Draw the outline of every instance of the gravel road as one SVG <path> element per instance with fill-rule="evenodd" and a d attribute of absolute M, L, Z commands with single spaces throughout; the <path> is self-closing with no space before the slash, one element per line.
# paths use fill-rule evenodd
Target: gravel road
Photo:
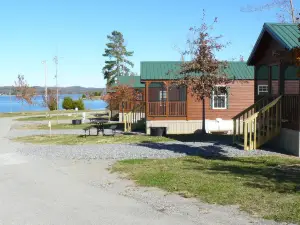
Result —
<path fill-rule="evenodd" d="M 121 178 L 116 174 L 109 173 L 107 169 L 118 159 L 133 158 L 160 158 L 177 157 L 194 154 L 208 154 L 233 156 L 251 154 L 241 150 L 218 143 L 183 143 L 179 142 L 154 144 L 123 144 L 101 145 L 67 146 L 45 146 L 17 143 L 7 139 L 21 135 L 28 135 L 40 133 L 42 131 L 21 131 L 10 128 L 12 123 L 11 119 L 0 119 L 0 165 L 1 169 L 0 178 L 1 182 L 0 189 L 1 204 L 5 205 L 0 212 L 0 225 L 19 224 L 53 224 L 76 225 L 89 224 L 156 225 L 229 224 L 236 225 L 247 224 L 265 224 L 276 225 L 281 223 L 256 218 L 240 211 L 234 206 L 220 206 L 203 203 L 194 199 L 188 199 L 153 188 L 146 188 L 136 187 L 133 182 Z M 272 154 L 267 152 L 258 151 L 252 154 Z"/>

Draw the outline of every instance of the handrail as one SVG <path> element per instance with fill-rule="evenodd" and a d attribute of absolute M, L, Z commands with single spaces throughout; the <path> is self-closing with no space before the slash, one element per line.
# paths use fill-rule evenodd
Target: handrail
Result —
<path fill-rule="evenodd" d="M 139 112 L 141 113 L 145 113 L 144 110 L 145 106 L 145 102 L 141 102 L 141 104 L 139 104 L 133 108 L 133 110 L 128 113 L 124 113 L 124 132 L 131 132 L 132 130 L 132 124 L 136 122 L 137 122 L 138 119 L 137 119 L 135 114 Z M 138 118 L 141 119 L 141 118 L 142 117 Z"/>
<path fill-rule="evenodd" d="M 240 140 L 244 131 L 244 121 L 248 118 L 254 118 L 255 116 L 256 111 L 258 111 L 264 107 L 269 103 L 270 99 L 270 97 L 274 97 L 273 96 L 267 95 L 263 97 L 255 103 L 250 106 L 232 118 L 233 122 L 233 144 L 237 144 Z"/>
<path fill-rule="evenodd" d="M 267 98 L 270 96 L 265 96 L 259 100 L 255 103 L 244 110 L 232 118 L 233 119 L 237 119 L 247 112 L 254 108 L 255 106 L 259 105 L 262 101 L 267 100 Z"/>
<path fill-rule="evenodd" d="M 277 102 L 283 97 L 281 96 L 280 96 L 274 100 L 270 103 L 265 106 L 257 112 L 252 115 L 244 120 L 244 122 L 250 122 L 248 121 L 252 120 L 257 117 L 260 113 L 264 113 L 265 112 L 276 104 L 277 104 Z"/>
<path fill-rule="evenodd" d="M 244 150 L 250 150 L 255 149 L 259 147 L 268 141 L 272 138 L 279 134 L 281 127 L 281 121 L 282 117 L 281 108 L 282 96 L 277 97 L 277 98 L 243 121 L 243 126 L 244 132 L 243 130 L 244 140 Z"/>

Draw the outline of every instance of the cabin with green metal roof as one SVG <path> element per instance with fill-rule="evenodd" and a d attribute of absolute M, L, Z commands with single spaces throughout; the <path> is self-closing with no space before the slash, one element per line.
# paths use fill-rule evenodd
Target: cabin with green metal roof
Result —
<path fill-rule="evenodd" d="M 116 87 L 120 85 L 124 85 L 129 87 L 135 89 L 137 94 L 137 98 L 136 101 L 128 102 L 123 102 L 119 107 L 119 122 L 123 122 L 124 117 L 123 114 L 126 113 L 131 112 L 131 111 L 136 109 L 137 106 L 144 105 L 145 88 L 145 84 L 141 82 L 140 76 L 117 76 L 114 82 L 110 87 L 110 89 L 106 92 L 111 93 L 115 92 L 114 91 L 114 87 Z"/>
<path fill-rule="evenodd" d="M 206 132 L 224 132 L 229 133 L 233 132 L 232 117 L 241 111 L 254 103 L 254 68 L 248 65 L 244 62 L 229 62 L 224 71 L 231 80 L 231 83 L 217 88 L 227 88 L 227 94 L 219 95 L 212 93 L 212 98 L 206 100 L 205 109 L 203 111 L 203 104 L 194 97 L 189 91 L 187 87 L 179 87 L 175 85 L 173 81 L 184 77 L 180 73 L 182 61 L 157 61 L 151 62 L 141 62 L 140 72 L 141 78 L 141 82 L 145 84 L 146 120 L 147 133 L 150 133 L 150 127 L 166 127 L 166 134 L 181 134 L 194 133 L 202 129 L 202 116 L 205 112 L 206 124 Z M 201 74 L 189 74 L 195 76 L 201 76 Z"/>
<path fill-rule="evenodd" d="M 139 76 L 120 76 L 116 77 L 115 81 L 112 85 L 112 87 L 114 87 L 118 85 L 127 85 L 135 89 L 140 89 L 145 88 L 145 86 L 142 82 L 141 84 L 141 77 Z"/>
<path fill-rule="evenodd" d="M 247 62 L 248 66 L 254 66 L 254 84 L 255 104 L 244 110 L 233 118 L 234 124 L 234 142 L 242 141 L 245 149 L 249 150 L 259 148 L 264 145 L 270 145 L 275 148 L 278 147 L 298 156 L 300 156 L 300 81 L 300 41 L 299 43 L 300 33 L 297 24 L 275 23 L 265 23 L 252 51 Z M 242 119 L 243 123 L 239 123 Z"/>

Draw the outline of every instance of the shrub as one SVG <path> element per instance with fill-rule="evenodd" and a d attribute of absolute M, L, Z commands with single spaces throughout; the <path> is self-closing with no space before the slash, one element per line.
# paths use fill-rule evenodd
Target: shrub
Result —
<path fill-rule="evenodd" d="M 85 100 L 86 96 L 85 94 L 84 94 L 82 94 L 82 98 L 84 98 Z"/>
<path fill-rule="evenodd" d="M 65 97 L 62 104 L 62 107 L 67 110 L 74 109 L 73 105 L 73 101 L 71 97 Z"/>
<path fill-rule="evenodd" d="M 50 111 L 58 110 L 57 109 L 57 102 L 55 98 L 54 100 L 48 103 L 48 107 Z"/>
<path fill-rule="evenodd" d="M 82 98 L 81 98 L 78 100 L 73 101 L 73 109 L 78 108 L 78 110 L 84 110 L 85 108 L 84 103 Z"/>

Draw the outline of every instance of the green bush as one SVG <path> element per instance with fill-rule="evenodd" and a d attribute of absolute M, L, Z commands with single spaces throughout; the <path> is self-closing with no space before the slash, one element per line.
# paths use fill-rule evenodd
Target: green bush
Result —
<path fill-rule="evenodd" d="M 78 110 L 84 110 L 85 108 L 84 103 L 82 98 L 81 98 L 78 100 L 73 101 L 73 109 L 78 108 Z"/>
<path fill-rule="evenodd" d="M 82 98 L 86 98 L 86 95 L 84 94 L 82 94 Z"/>
<path fill-rule="evenodd" d="M 48 107 L 50 111 L 58 110 L 57 109 L 57 102 L 55 98 L 55 101 L 52 101 L 48 103 Z"/>
<path fill-rule="evenodd" d="M 100 91 L 98 92 L 94 92 L 93 95 L 96 96 L 101 96 L 102 92 Z"/>
<path fill-rule="evenodd" d="M 62 104 L 62 107 L 67 110 L 74 109 L 73 105 L 74 103 L 73 104 L 73 99 L 70 97 L 65 97 Z"/>

